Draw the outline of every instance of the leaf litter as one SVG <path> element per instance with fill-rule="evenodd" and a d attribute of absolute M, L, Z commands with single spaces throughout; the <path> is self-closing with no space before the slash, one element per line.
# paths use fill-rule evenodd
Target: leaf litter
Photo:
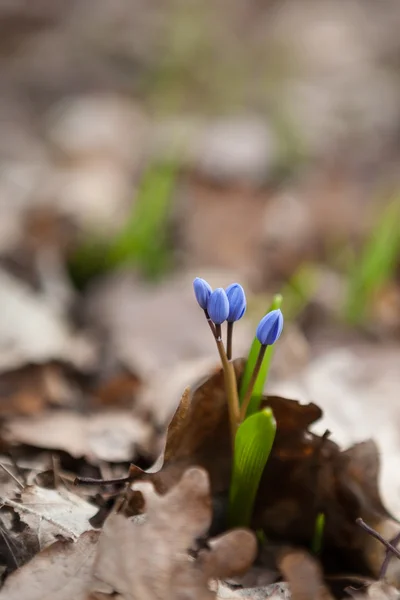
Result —
<path fill-rule="evenodd" d="M 261 480 L 252 521 L 252 529 L 263 532 L 267 542 L 239 569 L 238 560 L 251 532 L 226 532 L 226 515 L 232 459 L 223 375 L 219 368 L 184 393 L 165 436 L 165 448 L 151 468 L 147 466 L 160 444 L 160 427 L 165 420 L 170 399 L 157 415 L 157 400 L 168 387 L 168 379 L 152 388 L 151 414 L 145 412 L 144 402 L 134 405 L 134 399 L 141 386 L 132 366 L 119 371 L 112 370 L 89 386 L 76 375 L 90 364 L 81 362 L 66 366 L 70 355 L 54 353 L 58 361 L 51 362 L 29 350 L 15 365 L 13 380 L 6 364 L 0 379 L 10 403 L 3 405 L 2 445 L 9 450 L 21 449 L 29 454 L 39 449 L 57 454 L 77 476 L 115 477 L 115 484 L 71 490 L 59 485 L 53 490 L 34 483 L 19 488 L 1 478 L 0 557 L 5 578 L 0 598 L 42 598 L 44 588 L 51 598 L 105 598 L 115 591 L 121 598 L 170 597 L 214 598 L 218 588 L 223 597 L 264 598 L 277 596 L 277 583 L 265 586 L 284 577 L 290 586 L 290 592 L 285 589 L 279 597 L 329 599 L 332 587 L 331 577 L 338 577 L 344 584 L 335 588 L 334 597 L 342 598 L 346 581 L 354 584 L 354 593 L 377 599 L 394 593 L 382 584 L 370 585 L 371 580 L 379 578 L 383 562 L 388 562 L 384 579 L 398 587 L 400 580 L 400 562 L 388 556 L 385 546 L 357 526 L 356 519 L 361 517 L 387 540 L 397 537 L 400 526 L 384 507 L 378 491 L 379 455 L 373 441 L 358 443 L 343 452 L 328 434 L 315 435 L 309 428 L 323 416 L 317 404 L 302 404 L 276 395 L 263 398 L 262 406 L 271 406 L 278 424 L 275 444 Z M 309 554 L 317 514 L 326 515 L 322 551 L 317 559 Z M 191 491 L 200 493 L 197 500 L 183 490 L 188 470 L 198 478 Z M 142 460 L 129 471 L 133 485 L 125 487 L 117 481 L 131 461 Z M 107 515 L 116 505 L 121 510 L 106 517 L 101 534 L 93 529 L 97 512 Z M 191 361 L 185 383 L 194 380 L 201 362 Z M 234 361 L 238 381 L 243 371 L 244 360 Z M 60 573 L 71 573 L 75 581 L 63 584 Z M 157 506 L 157 519 L 150 519 L 150 506 Z M 86 411 L 76 412 L 86 394 Z M 171 397 L 186 378 L 178 378 Z M 167 368 L 163 372 L 164 379 L 175 371 Z M 180 539 L 177 531 L 179 522 L 184 533 Z M 176 560 L 171 564 L 167 560 L 175 551 Z M 200 481 L 206 477 L 207 485 L 202 491 Z M 166 501 L 176 507 L 168 513 Z M 161 567 L 155 559 L 165 557 Z M 87 558 L 80 568 L 82 553 Z"/>

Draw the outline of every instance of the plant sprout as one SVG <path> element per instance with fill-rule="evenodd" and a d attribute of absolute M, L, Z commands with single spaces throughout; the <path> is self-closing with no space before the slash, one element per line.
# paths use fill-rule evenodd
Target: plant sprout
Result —
<path fill-rule="evenodd" d="M 242 286 L 237 283 L 231 284 L 226 290 L 219 288 L 213 291 L 211 287 L 204 279 L 196 278 L 193 283 L 196 300 L 204 312 L 217 346 L 223 369 L 231 433 L 233 453 L 233 465 L 229 499 L 229 520 L 231 526 L 250 525 L 256 495 L 261 477 L 273 445 L 276 429 L 276 423 L 270 408 L 258 409 L 271 358 L 271 349 L 282 333 L 283 325 L 283 316 L 280 308 L 282 297 L 276 297 L 274 306 L 261 320 L 257 328 L 255 341 L 252 346 L 245 370 L 241 391 L 241 402 L 239 402 L 238 386 L 232 361 L 233 327 L 234 323 L 242 318 L 246 309 L 246 298 Z M 226 349 L 222 339 L 222 324 L 227 320 L 227 342 Z M 255 389 L 258 394 L 254 401 Z"/>

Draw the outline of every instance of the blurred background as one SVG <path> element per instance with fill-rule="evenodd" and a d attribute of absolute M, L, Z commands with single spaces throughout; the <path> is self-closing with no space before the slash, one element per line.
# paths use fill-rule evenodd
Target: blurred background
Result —
<path fill-rule="evenodd" d="M 286 332 L 276 350 L 269 389 L 322 405 L 335 438 L 345 444 L 376 434 L 386 455 L 385 467 L 398 456 L 400 413 L 397 408 L 400 385 L 400 3 L 394 0 L 180 0 L 0 0 L 0 415 L 8 422 L 60 409 L 82 413 L 134 406 L 161 429 L 170 418 L 183 387 L 217 364 L 217 352 L 191 291 L 194 276 L 206 277 L 214 287 L 240 281 L 248 293 L 248 315 L 236 328 L 235 355 L 244 355 L 274 293 L 282 293 Z M 16 442 L 44 445 L 43 431 L 34 439 L 27 428 L 13 433 Z M 396 486 L 390 500 L 397 507 L 400 485 L 393 483 L 392 471 L 385 484 Z M 129 460 L 122 450 L 112 460 Z M 156 453 L 149 441 L 146 453 Z"/>

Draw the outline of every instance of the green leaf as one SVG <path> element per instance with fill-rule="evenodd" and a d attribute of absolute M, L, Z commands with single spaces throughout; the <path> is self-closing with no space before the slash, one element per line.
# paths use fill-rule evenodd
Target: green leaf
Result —
<path fill-rule="evenodd" d="M 398 197 L 387 205 L 369 239 L 366 243 L 361 256 L 355 264 L 349 277 L 347 301 L 345 308 L 345 317 L 352 324 L 359 324 L 365 317 L 374 295 L 394 274 L 400 251 L 400 200 Z"/>
<path fill-rule="evenodd" d="M 264 357 L 263 362 L 254 386 L 252 395 L 247 412 L 247 417 L 258 411 L 269 370 L 270 365 L 274 350 L 274 345 L 272 345 L 267 347 Z M 241 382 L 239 397 L 240 404 L 242 403 L 248 386 L 260 351 L 261 345 L 257 338 L 255 336 L 250 350 Z M 276 294 L 273 299 L 272 303 L 267 312 L 277 309 L 281 307 L 283 298 L 280 294 Z"/>
<path fill-rule="evenodd" d="M 233 468 L 229 501 L 229 526 L 250 526 L 254 503 L 260 480 L 272 448 L 276 431 L 276 422 L 270 408 L 266 408 L 243 421 L 236 434 L 234 448 Z"/>

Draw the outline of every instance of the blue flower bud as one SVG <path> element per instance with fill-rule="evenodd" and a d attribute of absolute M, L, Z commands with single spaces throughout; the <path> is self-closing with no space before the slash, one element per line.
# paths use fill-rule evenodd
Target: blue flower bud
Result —
<path fill-rule="evenodd" d="M 212 292 L 208 300 L 207 306 L 207 310 L 209 315 L 211 319 L 216 325 L 220 325 L 227 319 L 229 312 L 229 303 L 228 298 L 224 289 L 222 288 L 218 288 Z"/>
<path fill-rule="evenodd" d="M 229 314 L 227 318 L 228 322 L 233 322 L 237 321 L 242 318 L 246 310 L 246 299 L 244 291 L 242 286 L 238 283 L 234 283 L 226 288 L 226 293 L 228 298 L 229 304 Z"/>
<path fill-rule="evenodd" d="M 259 342 L 263 345 L 272 345 L 277 341 L 281 334 L 283 327 L 284 320 L 282 313 L 280 309 L 276 309 L 266 314 L 261 320 L 257 328 L 256 332 L 256 336 Z"/>
<path fill-rule="evenodd" d="M 211 286 L 202 278 L 196 277 L 193 282 L 193 286 L 196 299 L 198 303 L 203 310 L 207 309 L 207 303 L 212 292 Z"/>

